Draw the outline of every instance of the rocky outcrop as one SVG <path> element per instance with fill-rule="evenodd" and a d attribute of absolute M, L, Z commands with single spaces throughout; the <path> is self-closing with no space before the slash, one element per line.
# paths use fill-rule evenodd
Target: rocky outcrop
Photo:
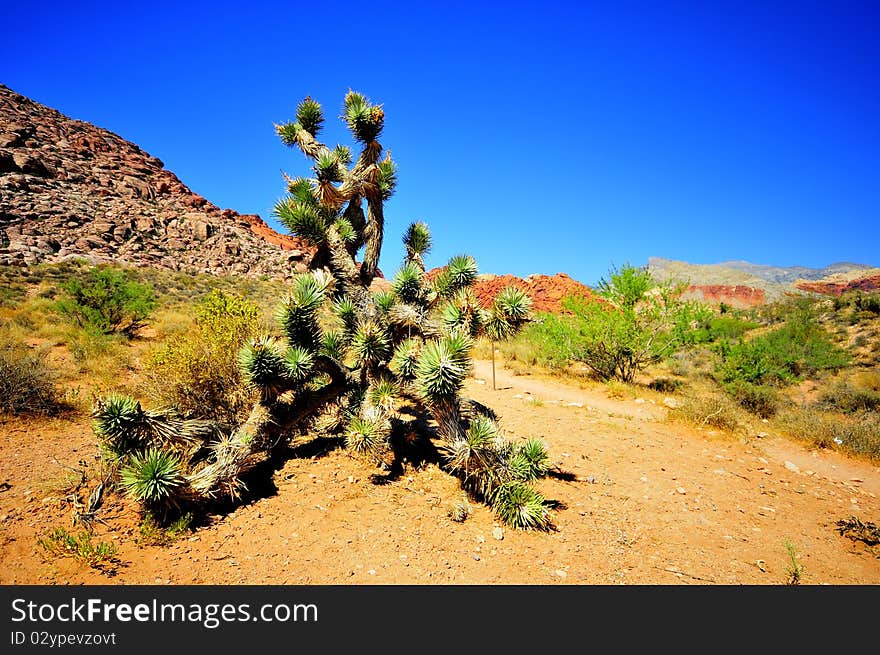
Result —
<path fill-rule="evenodd" d="M 478 276 L 473 289 L 476 296 L 482 306 L 488 308 L 500 291 L 509 286 L 516 287 L 529 295 L 533 302 L 533 310 L 540 312 L 552 312 L 557 313 L 564 311 L 562 300 L 568 296 L 574 295 L 590 299 L 595 298 L 593 290 L 562 272 L 551 276 L 536 274 L 523 278 L 508 274 L 503 275 L 483 274 Z M 443 267 L 428 271 L 428 276 L 431 280 Z"/>
<path fill-rule="evenodd" d="M 724 304 L 737 309 L 746 309 L 765 304 L 766 296 L 764 289 L 746 286 L 734 285 L 689 285 L 682 295 L 682 299 L 694 299 L 712 305 L 719 305 Z"/>
<path fill-rule="evenodd" d="M 870 272 L 859 275 L 832 275 L 817 281 L 800 280 L 793 285 L 801 291 L 838 296 L 848 291 L 858 290 L 863 291 L 871 291 L 880 290 L 880 269 L 874 269 Z"/>
<path fill-rule="evenodd" d="M 258 215 L 242 215 L 230 209 L 220 209 L 185 186 L 162 162 L 116 134 L 82 121 L 74 120 L 0 85 L 0 265 L 22 265 L 76 258 L 193 272 L 286 278 L 308 268 L 314 249 L 297 238 L 277 234 Z"/>

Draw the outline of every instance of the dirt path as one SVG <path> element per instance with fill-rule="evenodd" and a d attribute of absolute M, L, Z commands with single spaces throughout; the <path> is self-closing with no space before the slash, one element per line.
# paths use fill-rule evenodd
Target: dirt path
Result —
<path fill-rule="evenodd" d="M 746 439 L 704 432 L 665 421 L 665 408 L 655 402 L 611 399 L 601 390 L 584 389 L 542 376 L 515 376 L 498 367 L 498 391 L 491 390 L 489 363 L 478 361 L 467 392 L 497 410 L 510 437 L 538 436 L 548 442 L 554 462 L 572 478 L 542 480 L 542 491 L 565 506 L 556 513 L 557 531 L 547 534 L 497 530 L 490 511 L 473 503 L 473 516 L 459 525 L 446 517 L 447 505 L 461 497 L 457 482 L 433 465 L 407 469 L 402 477 L 380 485 L 370 478 L 375 470 L 337 450 L 289 460 L 273 476 L 274 487 L 253 501 L 200 527 L 194 534 L 165 547 L 136 545 L 136 517 L 132 507 L 118 498 L 109 503 L 95 537 L 119 544 L 119 565 L 112 576 L 92 570 L 68 558 L 46 558 L 35 538 L 60 524 L 69 527 L 69 510 L 51 491 L 63 470 L 49 458 L 71 465 L 95 452 L 88 421 L 0 424 L 0 583 L 237 583 L 594 584 L 780 584 L 786 581 L 786 539 L 796 546 L 805 584 L 880 584 L 880 560 L 862 544 L 839 536 L 834 522 L 855 515 L 865 521 L 880 522 L 880 471 L 876 466 L 828 452 L 811 452 L 781 438 Z"/>

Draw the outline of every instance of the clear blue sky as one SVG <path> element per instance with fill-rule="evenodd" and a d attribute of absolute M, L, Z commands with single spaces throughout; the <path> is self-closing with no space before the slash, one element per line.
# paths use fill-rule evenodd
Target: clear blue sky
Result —
<path fill-rule="evenodd" d="M 386 207 L 386 240 L 381 265 L 388 275 L 397 268 L 402 252 L 399 236 L 410 221 L 421 218 L 430 224 L 436 244 L 427 264 L 438 265 L 459 251 L 475 255 L 482 272 L 526 274 L 565 272 L 591 285 L 614 264 L 643 264 L 653 255 L 705 264 L 738 258 L 764 264 L 822 266 L 838 261 L 880 264 L 880 2 L 535 2 L 204 2 L 115 2 L 4 2 L 0 56 L 0 82 L 44 104 L 117 133 L 163 160 L 188 186 L 220 206 L 260 215 L 276 226 L 269 209 L 285 190 L 281 170 L 295 176 L 309 173 L 304 156 L 279 142 L 272 124 L 292 119 L 297 101 L 309 94 L 326 107 L 325 141 L 351 143 L 338 117 L 343 96 L 350 87 L 385 105 L 387 126 L 382 140 L 399 164 L 399 191 Z"/>

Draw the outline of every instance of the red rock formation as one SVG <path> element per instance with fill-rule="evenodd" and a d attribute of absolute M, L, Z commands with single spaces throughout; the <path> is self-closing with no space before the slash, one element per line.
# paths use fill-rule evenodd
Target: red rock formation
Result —
<path fill-rule="evenodd" d="M 527 293 L 533 301 L 533 310 L 540 312 L 551 312 L 558 313 L 563 311 L 562 301 L 566 296 L 575 295 L 591 299 L 596 297 L 589 287 L 573 279 L 565 273 L 558 273 L 552 276 L 534 274 L 524 279 L 510 274 L 500 275 L 485 274 L 478 277 L 474 287 L 475 294 L 482 305 L 488 309 L 500 291 L 509 286 L 515 287 Z M 428 276 L 431 280 L 442 268 L 435 268 L 428 272 Z"/>
<path fill-rule="evenodd" d="M 850 290 L 872 291 L 880 289 L 880 273 L 874 273 L 848 280 L 832 280 L 827 278 L 822 280 L 812 281 L 799 281 L 795 283 L 795 287 L 800 290 L 815 293 L 838 296 Z"/>
<path fill-rule="evenodd" d="M 719 305 L 723 303 L 737 309 L 746 309 L 765 304 L 766 298 L 764 289 L 738 285 L 690 285 L 682 295 L 682 299 L 694 299 L 708 304 Z"/>

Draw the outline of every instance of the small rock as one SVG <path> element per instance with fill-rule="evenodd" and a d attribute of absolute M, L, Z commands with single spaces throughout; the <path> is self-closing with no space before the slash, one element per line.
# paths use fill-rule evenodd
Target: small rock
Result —
<path fill-rule="evenodd" d="M 680 494 L 684 495 L 685 494 L 687 493 L 686 489 L 683 487 L 678 487 L 676 491 Z"/>
<path fill-rule="evenodd" d="M 633 401 L 637 404 L 643 404 L 645 403 L 645 399 L 643 398 L 638 398 Z"/>
<path fill-rule="evenodd" d="M 641 478 L 640 476 L 640 481 L 647 484 L 648 480 L 646 476 L 642 476 Z"/>
<path fill-rule="evenodd" d="M 784 464 L 785 468 L 790 471 L 797 473 L 801 472 L 800 471 L 799 467 L 795 464 L 794 463 L 789 461 L 785 461 Z"/>
<path fill-rule="evenodd" d="M 479 555 L 475 554 L 474 553 L 473 558 L 476 561 L 480 561 L 481 559 L 481 557 Z"/>
<path fill-rule="evenodd" d="M 375 569 L 371 569 L 366 572 L 370 575 L 376 575 L 376 573 Z"/>
<path fill-rule="evenodd" d="M 556 575 L 561 578 L 566 578 L 567 576 L 567 572 L 561 569 L 559 569 L 555 571 Z"/>
<path fill-rule="evenodd" d="M 596 481 L 595 477 L 591 475 L 586 478 L 586 481 L 591 484 L 595 484 L 597 482 Z"/>
<path fill-rule="evenodd" d="M 759 432 L 755 435 L 757 439 L 758 438 L 767 438 L 770 436 L 769 433 L 765 432 Z"/>
<path fill-rule="evenodd" d="M 676 409 L 681 407 L 681 402 L 671 397 L 666 397 L 663 401 L 663 405 L 671 409 Z"/>
<path fill-rule="evenodd" d="M 503 540 L 504 536 L 504 534 L 503 529 L 499 527 L 494 527 L 492 533 L 493 537 L 497 540 Z"/>

